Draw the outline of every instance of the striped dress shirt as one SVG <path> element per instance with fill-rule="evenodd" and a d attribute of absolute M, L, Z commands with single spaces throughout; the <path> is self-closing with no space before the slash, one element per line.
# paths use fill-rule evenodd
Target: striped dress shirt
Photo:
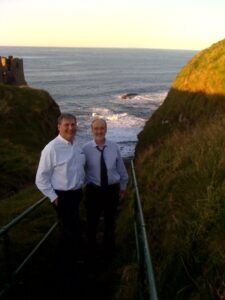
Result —
<path fill-rule="evenodd" d="M 120 185 L 120 190 L 125 191 L 128 180 L 128 175 L 122 158 L 120 152 L 118 145 L 116 143 L 106 139 L 105 144 L 104 143 L 105 148 L 103 153 L 106 166 L 107 167 L 108 183 L 110 185 L 117 183 L 121 184 Z M 83 145 L 83 151 L 85 155 L 86 159 L 85 172 L 86 170 L 86 178 L 85 183 L 92 183 L 100 187 L 100 160 L 101 152 L 97 149 L 97 145 L 94 140 L 93 140 Z"/>

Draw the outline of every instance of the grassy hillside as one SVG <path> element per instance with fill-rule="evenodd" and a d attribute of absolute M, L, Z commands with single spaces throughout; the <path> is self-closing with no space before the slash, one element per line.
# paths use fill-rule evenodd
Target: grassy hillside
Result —
<path fill-rule="evenodd" d="M 1 138 L 0 143 L 0 199 L 8 195 L 17 191 L 26 185 L 34 182 L 34 176 L 41 149 L 48 141 L 56 135 L 56 119 L 60 112 L 58 106 L 47 92 L 27 87 L 18 87 L 14 86 L 0 85 L 0 134 Z"/>
<path fill-rule="evenodd" d="M 149 145 L 155 142 L 160 143 L 165 137 L 176 129 L 183 130 L 188 130 L 200 122 L 207 123 L 212 120 L 224 115 L 225 109 L 225 103 L 224 99 L 225 95 L 225 39 L 213 45 L 209 48 L 200 52 L 192 58 L 188 64 L 183 67 L 172 84 L 172 86 L 163 104 L 153 115 L 147 122 L 144 129 L 139 136 L 139 141 L 136 150 L 137 153 Z"/>
<path fill-rule="evenodd" d="M 194 300 L 221 299 L 225 298 L 225 238 L 225 126 L 225 39 L 200 52 L 183 68 L 177 76 L 164 102 L 147 123 L 140 135 L 136 151 L 135 163 L 148 234 L 156 277 L 159 299 L 190 299 Z"/>

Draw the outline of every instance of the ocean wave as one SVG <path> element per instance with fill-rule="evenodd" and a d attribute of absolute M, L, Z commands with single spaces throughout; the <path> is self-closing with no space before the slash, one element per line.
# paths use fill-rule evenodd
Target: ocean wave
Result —
<path fill-rule="evenodd" d="M 137 140 L 137 135 L 142 129 L 146 121 L 151 115 L 163 102 L 169 89 L 171 82 L 177 72 L 184 64 L 189 59 L 193 56 L 193 52 L 175 51 L 176 52 L 146 49 L 145 51 L 138 49 L 128 50 L 122 49 L 44 48 L 36 47 L 14 48 L 7 47 L 3 49 L 6 53 L 11 53 L 24 59 L 24 67 L 25 77 L 30 86 L 40 88 L 48 91 L 58 104 L 61 111 L 70 112 L 78 116 L 78 122 L 79 126 L 77 136 L 80 140 L 82 144 L 92 138 L 90 124 L 92 119 L 97 116 L 105 118 L 108 125 L 107 137 L 118 142 L 124 157 L 131 156 L 134 151 Z M 126 99 L 121 99 L 123 94 L 138 94 Z M 167 58 L 162 61 L 162 54 Z"/>

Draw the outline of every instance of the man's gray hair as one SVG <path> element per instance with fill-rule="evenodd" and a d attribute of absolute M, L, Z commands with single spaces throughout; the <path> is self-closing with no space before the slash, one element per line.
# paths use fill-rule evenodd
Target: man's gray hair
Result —
<path fill-rule="evenodd" d="M 99 121 L 103 121 L 105 125 L 106 129 L 107 127 L 107 123 L 105 119 L 100 117 L 96 117 L 92 120 L 91 124 L 91 128 L 92 128 L 94 123 L 99 120 Z"/>
<path fill-rule="evenodd" d="M 76 122 L 77 121 L 75 116 L 73 114 L 69 113 L 63 113 L 58 117 L 57 121 L 59 125 L 61 123 L 63 119 L 72 119 Z"/>

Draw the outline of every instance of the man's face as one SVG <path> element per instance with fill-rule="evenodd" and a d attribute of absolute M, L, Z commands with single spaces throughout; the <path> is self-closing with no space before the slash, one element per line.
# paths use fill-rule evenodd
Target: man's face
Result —
<path fill-rule="evenodd" d="M 68 141 L 72 142 L 76 133 L 77 125 L 76 121 L 75 120 L 71 118 L 72 119 L 68 119 L 64 118 L 66 119 L 62 119 L 61 123 L 58 124 L 58 127 L 59 133 L 62 137 Z"/>
<path fill-rule="evenodd" d="M 105 140 L 106 131 L 107 131 L 106 125 L 104 121 L 102 120 L 97 120 L 92 123 L 92 133 L 94 138 L 96 142 L 101 143 L 103 143 Z"/>

